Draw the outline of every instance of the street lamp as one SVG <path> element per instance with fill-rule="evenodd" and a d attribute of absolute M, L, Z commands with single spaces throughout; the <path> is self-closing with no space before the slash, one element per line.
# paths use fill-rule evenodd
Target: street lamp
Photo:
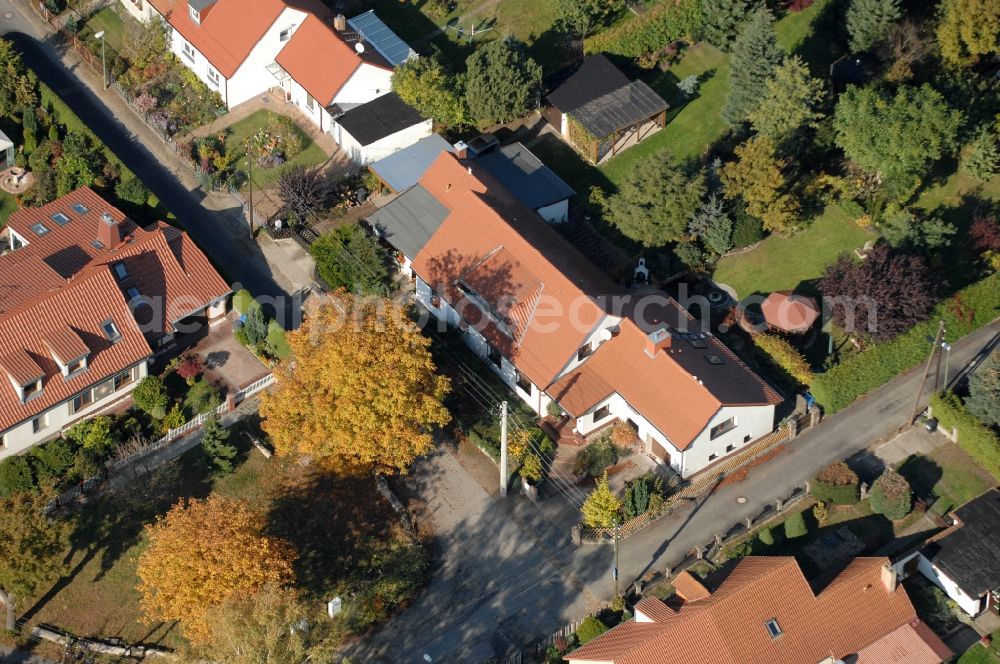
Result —
<path fill-rule="evenodd" d="M 944 383 L 944 390 L 948 390 L 949 380 L 949 369 L 950 351 L 952 346 L 946 342 L 942 342 L 941 347 L 945 352 L 945 360 Z"/>
<path fill-rule="evenodd" d="M 93 36 L 101 41 L 102 64 L 103 82 L 103 88 L 105 91 L 108 87 L 108 82 L 106 62 L 105 51 L 105 31 L 101 30 Z"/>

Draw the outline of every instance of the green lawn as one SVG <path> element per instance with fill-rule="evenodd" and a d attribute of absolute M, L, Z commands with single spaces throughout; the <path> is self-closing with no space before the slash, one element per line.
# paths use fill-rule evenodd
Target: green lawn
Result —
<path fill-rule="evenodd" d="M 107 46 L 116 52 L 121 52 L 124 43 L 125 31 L 125 22 L 119 11 L 117 3 L 101 9 L 91 16 L 81 28 L 79 33 L 82 38 L 88 38 L 102 31 L 105 32 L 105 41 Z"/>
<path fill-rule="evenodd" d="M 827 208 L 824 213 L 815 219 L 801 232 L 790 237 L 770 236 L 749 252 L 728 256 L 719 261 L 713 279 L 732 286 L 741 299 L 755 292 L 768 293 L 777 290 L 796 288 L 801 282 L 819 278 L 827 265 L 833 262 L 839 254 L 860 247 L 875 236 L 858 226 L 840 206 L 835 205 Z"/>
<path fill-rule="evenodd" d="M 972 646 L 958 659 L 956 664 L 996 664 L 1000 663 L 1000 630 L 991 634 L 992 644 L 986 649 L 978 642 Z"/>
<path fill-rule="evenodd" d="M 301 152 L 280 166 L 267 168 L 255 166 L 253 170 L 253 180 L 255 185 L 263 188 L 275 183 L 283 172 L 297 165 L 309 167 L 324 163 L 328 158 L 322 149 L 309 138 L 307 134 L 296 125 L 296 129 L 303 140 L 303 148 Z M 226 140 L 226 148 L 227 154 L 242 151 L 247 138 L 267 125 L 270 120 L 279 115 L 269 111 L 260 109 L 229 128 L 233 131 Z M 239 168 L 246 172 L 246 159 L 240 159 Z"/>
<path fill-rule="evenodd" d="M 19 209 L 13 195 L 0 191 L 0 228 L 6 225 L 7 220 L 13 212 Z"/>
<path fill-rule="evenodd" d="M 671 104 L 666 127 L 639 144 L 628 149 L 604 164 L 599 168 L 611 182 L 618 183 L 631 172 L 636 162 L 649 155 L 664 150 L 669 151 L 675 159 L 684 160 L 697 157 L 707 150 L 728 130 L 721 116 L 727 98 L 729 85 L 729 57 L 708 44 L 698 44 L 686 50 L 679 62 L 664 73 L 658 73 L 649 80 L 649 84 Z M 691 75 L 699 75 L 702 80 L 696 97 L 685 105 L 678 93 L 676 83 Z"/>
<path fill-rule="evenodd" d="M 944 444 L 929 455 L 913 455 L 900 464 L 898 470 L 910 483 L 916 495 L 933 504 L 933 511 L 942 515 L 978 496 L 994 485 L 994 481 L 987 472 L 981 468 L 957 445 Z"/>

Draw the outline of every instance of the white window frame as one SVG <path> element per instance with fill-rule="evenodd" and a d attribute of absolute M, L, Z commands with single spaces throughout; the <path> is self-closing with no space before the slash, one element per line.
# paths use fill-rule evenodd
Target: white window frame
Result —
<path fill-rule="evenodd" d="M 45 430 L 49 426 L 48 419 L 48 413 L 44 413 L 32 419 L 32 427 L 33 433 L 39 433 Z"/>
<path fill-rule="evenodd" d="M 306 108 L 312 113 L 315 109 L 316 101 L 311 95 L 307 93 L 306 96 Z"/>
<path fill-rule="evenodd" d="M 200 12 L 190 5 L 188 5 L 189 11 L 189 16 L 196 24 L 200 25 Z"/>
<path fill-rule="evenodd" d="M 293 34 L 297 24 L 291 24 L 286 28 L 279 32 L 279 42 L 285 42 L 290 40 Z"/>

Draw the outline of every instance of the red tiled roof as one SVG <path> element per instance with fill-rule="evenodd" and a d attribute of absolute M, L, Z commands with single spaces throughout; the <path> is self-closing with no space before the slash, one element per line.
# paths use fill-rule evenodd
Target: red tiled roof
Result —
<path fill-rule="evenodd" d="M 786 290 L 771 292 L 761 305 L 762 312 L 769 325 L 785 331 L 794 332 L 807 330 L 816 320 L 819 316 L 819 310 L 816 301 L 812 298 Z"/>
<path fill-rule="evenodd" d="M 901 626 L 858 652 L 855 664 L 937 664 L 952 657 L 954 653 L 948 647 L 925 623 L 917 619 L 909 623 Z"/>
<path fill-rule="evenodd" d="M 628 621 L 569 654 L 569 662 L 610 662 L 614 664 L 659 664 L 667 660 L 692 664 L 746 664 L 753 661 L 773 664 L 815 664 L 830 656 L 841 658 L 857 652 L 917 617 L 904 588 L 886 589 L 881 579 L 885 558 L 856 558 L 827 586 L 816 594 L 807 582 L 793 557 L 761 557 L 742 558 L 712 594 L 700 600 L 682 603 L 676 613 L 642 611 L 656 622 Z M 775 619 L 782 634 L 773 639 L 765 625 Z"/>
<path fill-rule="evenodd" d="M 187 0 L 149 0 L 154 8 L 189 42 L 227 79 L 232 77 L 285 8 L 292 8 L 325 17 L 331 12 L 318 0 L 217 0 L 207 11 L 203 10 L 200 24 L 194 23 L 189 16 Z"/>
<path fill-rule="evenodd" d="M 526 376 L 576 417 L 616 392 L 682 450 L 692 442 L 722 405 L 766 405 L 780 402 L 782 398 L 714 337 L 701 333 L 695 320 L 672 299 L 662 294 L 652 306 L 643 306 L 643 327 L 633 318 L 635 311 L 609 312 L 623 317 L 616 334 L 578 368 L 563 375 L 566 365 L 606 315 L 605 298 L 621 291 L 535 213 L 521 205 L 499 183 L 474 165 L 464 165 L 456 156 L 442 152 L 419 183 L 448 210 L 448 215 L 413 260 L 413 269 Z M 700 351 L 678 336 L 672 351 L 646 355 L 646 334 L 661 325 L 698 331 L 704 343 Z M 483 314 L 482 308 L 496 312 L 506 323 L 506 331 Z M 714 355 L 720 362 L 712 365 L 705 355 Z M 486 302 L 484 308 L 469 289 Z"/>
<path fill-rule="evenodd" d="M 0 348 L 17 348 L 44 372 L 43 393 L 23 404 L 13 386 L 0 386 L 0 432 L 71 398 L 86 388 L 101 382 L 136 364 L 151 355 L 151 349 L 137 325 L 110 271 L 102 267 L 95 267 L 73 280 L 62 289 L 45 295 L 27 306 L 0 316 Z M 87 369 L 69 378 L 64 378 L 45 339 L 50 331 L 70 327 L 88 347 Z M 110 318 L 122 336 L 115 344 L 109 341 L 101 325 Z"/>
<path fill-rule="evenodd" d="M 79 189 L 41 208 L 21 209 L 10 216 L 9 226 L 29 243 L 0 258 L 0 347 L 9 351 L 3 367 L 23 384 L 39 375 L 25 360 L 38 366 L 45 375 L 43 394 L 22 405 L 14 388 L 0 386 L 0 431 L 22 421 L 130 367 L 151 353 L 142 333 L 155 337 L 172 330 L 175 322 L 229 294 L 230 288 L 186 233 L 161 223 L 142 230 L 88 188 Z M 91 244 L 105 212 L 120 221 L 126 232 L 122 243 L 114 249 Z M 65 363 L 87 354 L 87 369 L 65 381 L 53 355 Z M 108 340 L 101 324 L 111 318 L 123 338 L 114 344 Z M 126 301 L 130 288 L 138 290 L 148 303 L 131 309 Z M 38 236 L 30 227 L 41 221 L 49 231 Z M 69 219 L 58 225 L 50 217 L 60 211 Z M 37 281 L 26 278 L 25 269 L 37 270 Z M 74 204 L 86 206 L 84 213 L 74 210 Z"/>
<path fill-rule="evenodd" d="M 288 43 L 277 55 L 276 62 L 320 104 L 326 106 L 332 102 L 337 93 L 347 82 L 362 62 L 355 50 L 346 44 L 334 30 L 314 15 L 310 15 L 295 31 Z"/>
<path fill-rule="evenodd" d="M 44 375 L 44 371 L 23 348 L 17 347 L 5 353 L 0 359 L 0 367 L 19 385 L 23 386 L 35 381 Z"/>

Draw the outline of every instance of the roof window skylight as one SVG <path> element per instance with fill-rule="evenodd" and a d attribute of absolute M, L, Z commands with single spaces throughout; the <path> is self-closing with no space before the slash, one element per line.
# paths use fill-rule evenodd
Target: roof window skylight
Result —
<path fill-rule="evenodd" d="M 41 222 L 37 222 L 31 225 L 31 229 L 37 236 L 42 236 L 48 233 L 49 229 Z"/>
<path fill-rule="evenodd" d="M 66 225 L 70 220 L 69 216 L 62 212 L 57 212 L 51 215 L 51 219 L 56 223 L 61 226 Z"/>
<path fill-rule="evenodd" d="M 112 319 L 109 319 L 102 323 L 102 328 L 109 341 L 113 342 L 117 341 L 122 337 L 116 325 Z"/>
<path fill-rule="evenodd" d="M 72 204 L 72 208 L 76 213 L 81 214 L 85 214 L 90 211 L 84 204 L 80 203 Z"/>

